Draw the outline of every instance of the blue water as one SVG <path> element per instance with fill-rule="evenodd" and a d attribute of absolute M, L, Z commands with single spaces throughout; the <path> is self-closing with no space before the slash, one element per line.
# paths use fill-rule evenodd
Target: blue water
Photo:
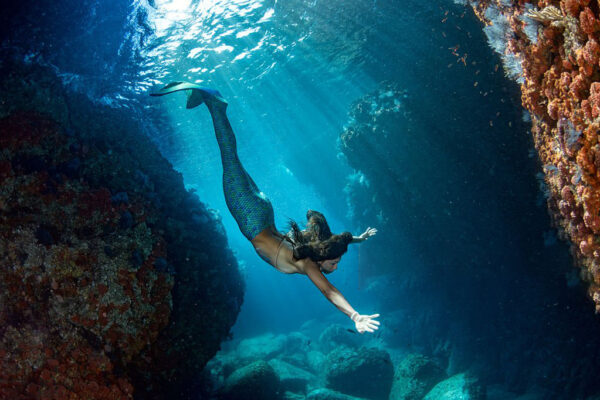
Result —
<path fill-rule="evenodd" d="M 336 310 L 304 276 L 280 274 L 258 257 L 227 210 L 222 192 L 220 156 L 207 109 L 185 110 L 184 94 L 150 99 L 147 93 L 175 80 L 185 80 L 218 89 L 229 102 L 228 114 L 237 136 L 239 157 L 261 190 L 272 200 L 278 229 L 284 230 L 290 217 L 302 223 L 307 208 L 323 211 L 335 233 L 350 229 L 356 236 L 369 226 L 380 228 L 379 234 L 364 245 L 351 246 L 338 271 L 328 277 L 361 314 L 381 312 L 381 332 L 376 337 L 364 336 L 362 344 L 433 354 L 453 353 L 447 367 L 453 374 L 471 367 L 481 378 L 516 393 L 536 391 L 555 399 L 584 398 L 599 389 L 593 378 L 600 350 L 598 321 L 574 272 L 566 244 L 549 240 L 554 234 L 536 174 L 540 171 L 520 104 L 518 85 L 504 76 L 499 58 L 489 48 L 472 11 L 451 1 L 305 1 L 215 0 L 63 1 L 10 6 L 16 22 L 4 18 L 2 54 L 16 54 L 28 62 L 51 66 L 67 86 L 84 94 L 99 104 L 131 110 L 163 154 L 183 176 L 185 185 L 219 216 L 246 281 L 246 296 L 232 334 L 236 340 L 269 333 L 290 333 L 313 321 L 353 328 L 352 322 Z M 342 151 L 341 134 L 354 123 L 349 114 L 357 101 L 391 83 L 398 101 L 406 112 L 384 142 L 369 142 L 352 161 Z"/>

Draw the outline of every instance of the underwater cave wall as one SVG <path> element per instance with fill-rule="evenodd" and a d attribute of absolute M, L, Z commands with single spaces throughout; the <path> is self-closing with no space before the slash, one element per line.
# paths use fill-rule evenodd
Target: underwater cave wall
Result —
<path fill-rule="evenodd" d="M 502 57 L 506 74 L 520 82 L 523 106 L 531 113 L 533 140 L 543 169 L 548 210 L 563 239 L 569 242 L 575 263 L 580 269 L 580 276 L 588 285 L 588 293 L 596 305 L 596 312 L 600 312 L 600 146 L 598 139 L 600 129 L 600 27 L 598 2 L 586 0 L 565 0 L 561 1 L 508 2 L 504 1 L 474 1 L 469 3 L 484 23 L 489 42 Z"/>
<path fill-rule="evenodd" d="M 517 84 L 505 78 L 501 57 L 495 57 L 485 45 L 486 37 L 471 9 L 450 5 L 423 11 L 424 3 L 407 1 L 398 18 L 398 31 L 391 36 L 403 38 L 385 56 L 396 64 L 393 69 L 370 68 L 369 73 L 378 84 L 378 89 L 356 100 L 350 111 L 346 126 L 340 134 L 340 147 L 352 167 L 359 171 L 350 178 L 346 193 L 356 223 L 380 229 L 377 237 L 363 245 L 359 267 L 371 275 L 364 290 L 377 301 L 387 329 L 381 332 L 390 343 L 412 347 L 443 360 L 449 372 L 467 368 L 488 383 L 501 382 L 520 394 L 531 387 L 543 387 L 548 398 L 582 398 L 600 389 L 593 372 L 600 349 L 598 323 L 570 261 L 566 244 L 555 240 L 546 208 L 546 200 L 537 187 L 544 181 L 535 175 L 540 168 L 529 132 L 531 121 L 524 119 Z"/>
<path fill-rule="evenodd" d="M 220 223 L 195 194 L 185 191 L 182 178 L 143 133 L 133 114 L 90 102 L 85 96 L 65 90 L 59 78 L 46 68 L 5 60 L 0 65 L 0 270 L 0 398 L 162 398 L 176 394 L 183 399 L 199 380 L 202 369 L 227 337 L 241 307 L 244 284 Z"/>

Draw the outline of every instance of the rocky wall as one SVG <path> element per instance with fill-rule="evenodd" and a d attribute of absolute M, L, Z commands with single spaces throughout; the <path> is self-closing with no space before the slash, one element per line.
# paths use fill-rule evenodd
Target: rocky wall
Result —
<path fill-rule="evenodd" d="M 390 341 L 403 346 L 408 344 L 448 361 L 447 370 L 470 367 L 488 383 L 499 382 L 519 394 L 538 386 L 548 393 L 545 398 L 583 398 L 599 390 L 593 372 L 598 352 L 598 323 L 573 265 L 564 242 L 555 240 L 543 193 L 538 191 L 538 184 L 546 185 L 542 176 L 535 176 L 540 167 L 529 131 L 532 122 L 522 112 L 518 85 L 505 78 L 501 60 L 485 47 L 485 32 L 495 39 L 497 31 L 484 29 L 469 8 L 448 8 L 433 15 L 432 27 L 416 17 L 406 23 L 403 38 L 410 37 L 410 29 L 422 32 L 423 41 L 398 40 L 398 46 L 413 46 L 392 76 L 374 73 L 380 87 L 354 102 L 349 119 L 340 136 L 341 149 L 352 167 L 363 172 L 352 176 L 346 195 L 353 208 L 353 219 L 363 225 L 374 225 L 380 230 L 376 240 L 360 246 L 359 269 L 367 274 L 388 273 L 378 280 L 367 280 L 366 292 L 380 303 L 378 310 L 386 320 Z M 392 313 L 402 321 L 394 325 Z M 420 68 L 409 69 L 412 61 Z"/>
<path fill-rule="evenodd" d="M 477 15 L 486 25 L 484 29 L 492 46 L 502 56 L 506 73 L 520 83 L 523 107 L 531 113 L 533 137 L 538 156 L 543 168 L 548 209 L 562 237 L 571 244 L 571 252 L 583 280 L 589 284 L 588 294 L 596 304 L 596 312 L 600 311 L 600 148 L 598 141 L 600 123 L 600 62 L 600 23 L 598 19 L 599 10 L 597 2 L 586 0 L 568 0 L 564 1 L 480 1 L 470 2 Z"/>
<path fill-rule="evenodd" d="M 235 321 L 243 299 L 243 282 L 220 223 L 194 193 L 185 191 L 182 178 L 143 134 L 141 123 L 133 119 L 134 113 L 94 104 L 82 96 L 66 91 L 50 70 L 5 60 L 0 66 L 0 244 L 0 398 L 79 399 L 164 398 L 168 395 L 185 398 L 208 360 L 216 353 Z"/>

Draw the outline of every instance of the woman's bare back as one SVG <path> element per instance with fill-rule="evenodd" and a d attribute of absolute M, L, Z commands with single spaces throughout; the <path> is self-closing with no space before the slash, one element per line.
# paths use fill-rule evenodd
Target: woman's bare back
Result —
<path fill-rule="evenodd" d="M 276 231 L 274 227 L 269 227 L 260 232 L 251 242 L 260 257 L 281 272 L 288 274 L 298 273 L 305 274 L 303 266 L 304 260 L 294 260 L 293 255 L 293 249 L 291 244 L 288 240 L 284 239 L 282 234 Z"/>

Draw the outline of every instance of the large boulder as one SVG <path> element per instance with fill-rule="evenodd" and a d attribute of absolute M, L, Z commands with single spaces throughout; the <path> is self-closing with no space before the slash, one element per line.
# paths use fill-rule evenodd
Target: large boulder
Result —
<path fill-rule="evenodd" d="M 197 196 L 185 190 L 182 176 L 165 160 L 130 113 L 90 102 L 86 97 L 65 90 L 59 78 L 47 69 L 1 60 L 0 71 L 0 305 L 0 382 L 11 382 L 0 386 L 0 398 L 36 397 L 114 399 L 147 396 L 160 400 L 176 389 L 180 399 L 190 395 L 181 393 L 192 384 L 228 334 L 241 306 L 244 285 L 220 223 Z"/>
<path fill-rule="evenodd" d="M 274 369 L 265 361 L 259 360 L 239 369 L 234 372 L 226 379 L 224 387 L 218 392 L 218 397 L 223 400 L 277 400 L 281 399 L 280 390 L 280 381 Z"/>
<path fill-rule="evenodd" d="M 437 384 L 422 400 L 486 400 L 486 393 L 485 388 L 478 383 L 476 379 L 470 377 L 464 373 L 459 373 Z"/>
<path fill-rule="evenodd" d="M 341 393 L 330 389 L 324 388 L 319 388 L 321 389 L 316 389 L 311 392 L 307 395 L 306 400 L 365 400 L 367 399 L 352 396 Z"/>
<path fill-rule="evenodd" d="M 310 384 L 316 381 L 315 375 L 303 369 L 297 367 L 284 361 L 277 359 L 273 359 L 268 362 L 269 364 L 274 370 L 280 379 L 282 389 L 293 392 L 300 393 L 305 393 Z"/>
<path fill-rule="evenodd" d="M 326 360 L 327 370 L 326 380 L 329 388 L 354 396 L 365 397 L 375 400 L 387 400 L 392 386 L 394 371 L 390 356 L 386 351 L 375 348 L 361 348 L 355 351 L 345 347 L 341 347 L 329 353 Z"/>
<path fill-rule="evenodd" d="M 325 370 L 327 365 L 327 357 L 321 352 L 317 350 L 312 350 L 305 354 L 309 368 L 307 368 L 317 374 L 319 374 Z"/>
<path fill-rule="evenodd" d="M 282 334 L 276 335 L 272 333 L 266 333 L 266 334 L 241 340 L 236 349 L 236 354 L 239 359 L 244 360 L 254 360 L 261 359 L 266 361 L 278 356 L 286 350 L 287 339 L 286 335 Z"/>
<path fill-rule="evenodd" d="M 300 368 L 310 370 L 311 366 L 309 358 L 309 354 L 312 350 L 312 341 L 310 337 L 300 332 L 290 332 L 287 336 L 285 347 L 285 351 L 281 354 L 280 359 Z"/>
<path fill-rule="evenodd" d="M 444 370 L 437 364 L 427 357 L 419 354 L 410 354 L 405 357 L 397 368 L 394 379 L 390 395 L 390 400 L 421 400 L 435 385 L 446 377 Z"/>
<path fill-rule="evenodd" d="M 298 332 L 292 332 L 288 334 L 276 334 L 269 333 L 228 343 L 227 348 L 221 351 L 207 363 L 206 370 L 212 381 L 213 387 L 217 389 L 223 386 L 226 380 L 232 372 L 259 360 L 266 361 L 274 368 L 281 379 L 285 390 L 303 392 L 323 385 L 322 374 L 319 374 L 324 356 L 319 352 L 310 351 L 311 339 Z"/>
<path fill-rule="evenodd" d="M 352 348 L 359 347 L 360 339 L 357 332 L 347 328 L 339 324 L 332 324 L 323 331 L 319 337 L 319 345 L 323 352 L 327 353 L 340 346 L 346 346 Z"/>

